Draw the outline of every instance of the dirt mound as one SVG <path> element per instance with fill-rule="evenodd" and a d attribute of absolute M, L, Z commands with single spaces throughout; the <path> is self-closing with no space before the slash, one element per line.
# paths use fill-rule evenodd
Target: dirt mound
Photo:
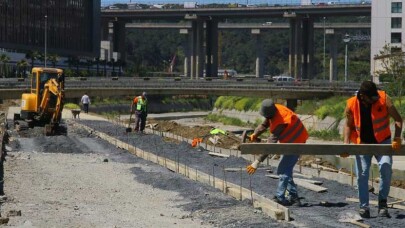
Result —
<path fill-rule="evenodd" d="M 210 132 L 213 126 L 195 126 L 191 127 L 179 125 L 179 124 L 173 121 L 157 120 L 153 119 L 149 119 L 148 124 L 153 127 L 154 130 L 165 132 L 169 132 L 183 137 L 191 139 L 198 138 L 202 138 L 204 143 L 206 143 L 209 145 L 214 145 L 208 138 L 213 138 L 216 136 L 218 141 L 216 145 L 222 148 L 231 149 L 236 149 L 241 142 L 240 137 L 236 135 L 231 132 L 227 132 L 227 135 L 221 134 L 211 135 Z"/>

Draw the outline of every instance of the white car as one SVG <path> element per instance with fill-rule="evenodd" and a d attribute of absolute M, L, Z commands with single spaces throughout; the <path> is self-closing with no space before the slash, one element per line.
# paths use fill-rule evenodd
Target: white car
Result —
<path fill-rule="evenodd" d="M 274 79 L 273 80 L 276 82 L 294 82 L 295 80 L 293 77 L 289 76 L 276 76 L 272 78 Z"/>

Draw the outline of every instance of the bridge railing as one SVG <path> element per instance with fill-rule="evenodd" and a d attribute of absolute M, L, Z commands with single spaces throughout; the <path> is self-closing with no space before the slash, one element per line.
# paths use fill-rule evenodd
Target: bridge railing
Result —
<path fill-rule="evenodd" d="M 194 80 L 182 78 L 181 80 L 175 80 L 172 78 L 148 78 L 148 81 L 143 78 L 121 78 L 118 80 L 111 80 L 111 78 L 88 78 L 84 81 L 74 78 L 68 78 L 65 83 L 65 89 L 74 88 L 126 88 L 149 89 L 154 89 L 158 88 L 167 89 L 177 89 L 181 88 L 190 89 L 221 89 L 228 90 L 232 89 L 255 90 L 284 90 L 307 91 L 316 91 L 350 93 L 354 93 L 359 87 L 359 83 L 351 82 L 345 82 L 312 81 L 282 82 L 270 82 L 264 79 L 259 79 L 251 78 L 247 79 L 233 78 L 228 80 L 216 79 L 207 80 L 205 79 L 194 79 Z M 15 79 L 0 79 L 0 89 L 18 89 L 16 88 L 26 89 L 30 89 L 29 81 L 18 81 Z"/>

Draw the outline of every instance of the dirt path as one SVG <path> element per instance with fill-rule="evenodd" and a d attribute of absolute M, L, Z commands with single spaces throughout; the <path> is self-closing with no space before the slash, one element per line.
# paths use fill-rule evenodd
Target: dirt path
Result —
<path fill-rule="evenodd" d="M 13 152 L 6 163 L 6 186 L 5 190 L 9 199 L 2 207 L 3 215 L 12 210 L 21 211 L 22 216 L 10 217 L 9 226 L 60 227 L 157 227 L 164 223 L 166 227 L 206 227 L 197 219 L 189 218 L 189 212 L 184 211 L 177 207 L 180 203 L 187 203 L 177 193 L 163 190 L 155 189 L 149 185 L 139 183 L 135 181 L 131 169 L 146 169 L 153 170 L 157 168 L 141 164 L 109 162 L 103 162 L 105 156 L 97 154 L 72 154 L 50 153 L 20 152 Z"/>
<path fill-rule="evenodd" d="M 9 217 L 8 226 L 15 227 L 236 227 L 267 227 L 268 225 L 286 227 L 293 227 L 289 224 L 280 224 L 250 206 L 248 202 L 242 202 L 225 195 L 218 190 L 195 182 L 173 173 L 166 169 L 132 155 L 94 136 L 89 132 L 68 124 L 68 135 L 48 137 L 41 136 L 42 129 L 31 129 L 26 135 L 31 137 L 21 137 L 14 133 L 9 145 L 12 149 L 5 164 L 5 191 L 8 198 L 1 206 L 2 217 Z M 21 216 L 12 216 L 17 211 L 21 211 Z"/>

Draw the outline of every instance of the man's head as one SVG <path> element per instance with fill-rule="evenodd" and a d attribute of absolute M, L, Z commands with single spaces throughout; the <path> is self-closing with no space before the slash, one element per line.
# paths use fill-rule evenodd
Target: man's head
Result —
<path fill-rule="evenodd" d="M 274 103 L 272 99 L 267 99 L 263 100 L 259 113 L 264 117 L 269 119 L 273 117 L 276 111 L 276 108 Z"/>
<path fill-rule="evenodd" d="M 357 94 L 358 94 L 358 98 L 364 102 L 370 104 L 375 103 L 379 98 L 378 90 L 376 85 L 374 82 L 370 81 L 363 81 Z"/>
<path fill-rule="evenodd" d="M 145 93 L 144 91 L 142 94 L 143 97 L 146 97 L 147 95 L 146 91 Z"/>

